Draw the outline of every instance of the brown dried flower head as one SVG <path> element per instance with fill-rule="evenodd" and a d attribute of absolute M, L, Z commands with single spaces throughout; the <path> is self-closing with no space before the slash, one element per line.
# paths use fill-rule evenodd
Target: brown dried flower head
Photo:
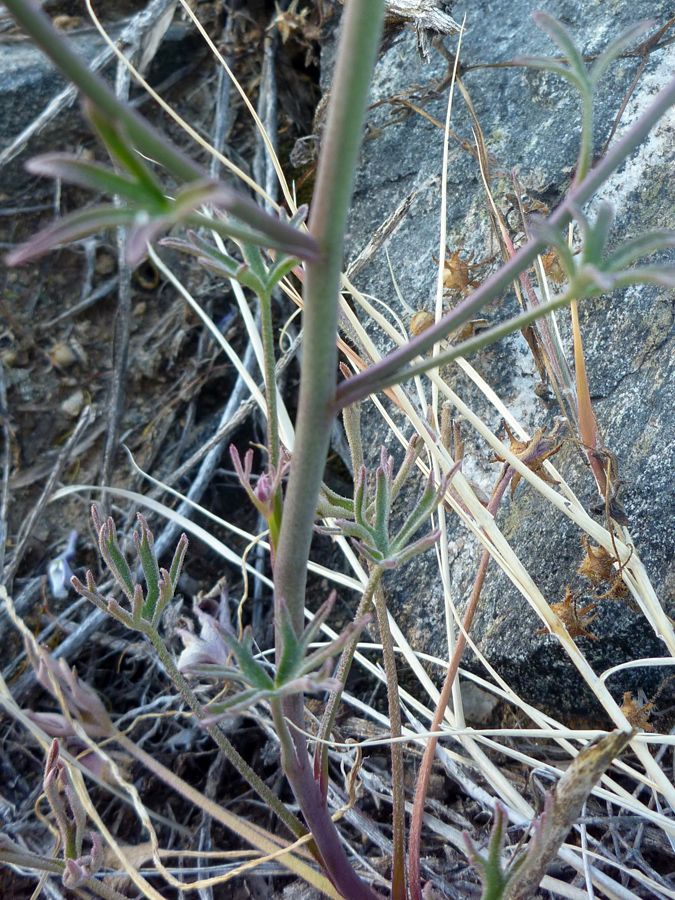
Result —
<path fill-rule="evenodd" d="M 550 484 L 559 484 L 556 480 L 550 477 L 543 467 L 544 461 L 558 452 L 563 444 L 555 442 L 557 437 L 553 434 L 546 436 L 542 428 L 538 428 L 530 441 L 520 441 L 512 433 L 505 422 L 504 426 L 510 441 L 510 452 L 523 462 L 527 467 L 544 481 Z M 520 473 L 515 472 L 511 482 L 511 497 L 513 497 L 516 488 L 521 479 Z M 505 459 L 495 454 L 492 461 L 505 463 Z"/>
<path fill-rule="evenodd" d="M 567 585 L 564 601 L 551 605 L 552 611 L 557 615 L 567 630 L 572 639 L 583 636 L 598 641 L 598 636 L 587 630 L 587 626 L 596 618 L 599 612 L 594 612 L 596 604 L 591 602 L 580 609 L 577 605 L 577 597 Z"/>
<path fill-rule="evenodd" d="M 641 707 L 637 700 L 632 698 L 631 692 L 625 692 L 623 698 L 623 702 L 621 710 L 632 727 L 647 732 L 654 732 L 654 727 L 649 722 L 650 713 L 655 704 L 651 701 Z"/>

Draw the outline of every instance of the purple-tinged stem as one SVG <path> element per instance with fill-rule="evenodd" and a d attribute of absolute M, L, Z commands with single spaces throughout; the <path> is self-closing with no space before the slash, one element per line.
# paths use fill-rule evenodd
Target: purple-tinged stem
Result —
<path fill-rule="evenodd" d="M 514 256 L 464 300 L 439 321 L 377 363 L 340 384 L 336 392 L 335 403 L 336 411 L 388 386 L 406 364 L 418 356 L 422 356 L 452 331 L 475 316 L 488 302 L 501 294 L 536 257 L 547 246 L 543 239 L 534 239 L 527 242 Z M 561 229 L 572 221 L 575 207 L 583 207 L 601 186 L 638 147 L 675 100 L 675 79 L 673 79 L 623 137 L 568 195 L 547 220 L 549 224 Z"/>
<path fill-rule="evenodd" d="M 336 385 L 338 305 L 345 232 L 362 135 L 370 83 L 381 32 L 383 16 L 383 0 L 347 0 L 344 13 L 337 62 L 309 224 L 310 235 L 318 242 L 323 260 L 307 263 L 304 291 L 303 330 L 303 361 L 294 450 L 274 569 L 276 612 L 282 598 L 286 604 L 297 636 L 303 631 L 307 566 L 334 413 L 333 406 Z M 374 900 L 377 896 L 352 869 L 313 772 L 304 734 L 304 705 L 302 695 L 283 700 L 283 715 L 298 728 L 291 729 L 294 752 L 284 754 L 284 769 L 331 880 L 347 900 Z M 281 649 L 277 631 L 277 660 Z"/>

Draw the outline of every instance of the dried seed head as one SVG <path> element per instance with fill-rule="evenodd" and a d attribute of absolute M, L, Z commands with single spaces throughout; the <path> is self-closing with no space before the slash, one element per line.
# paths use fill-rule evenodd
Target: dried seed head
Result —
<path fill-rule="evenodd" d="M 586 554 L 578 570 L 578 574 L 590 580 L 595 584 L 602 584 L 613 580 L 616 574 L 614 567 L 616 560 L 606 549 L 601 546 L 596 546 L 591 544 L 586 535 L 583 535 L 581 539 Z"/>
<path fill-rule="evenodd" d="M 576 601 L 576 597 L 567 585 L 564 601 L 550 605 L 551 609 L 559 618 L 567 630 L 572 639 L 583 636 L 597 641 L 598 637 L 587 630 L 587 626 L 595 619 L 598 614 L 595 603 L 591 603 L 579 608 Z"/>
<path fill-rule="evenodd" d="M 432 326 L 435 322 L 435 315 L 427 310 L 419 310 L 412 318 L 409 327 L 409 332 L 411 337 L 415 337 Z"/>
<path fill-rule="evenodd" d="M 559 285 L 567 280 L 567 276 L 560 263 L 558 256 L 554 250 L 550 249 L 547 253 L 542 256 L 542 262 L 545 273 L 549 280 L 555 284 Z"/>
<path fill-rule="evenodd" d="M 654 728 L 649 722 L 650 713 L 654 706 L 654 702 L 648 702 L 644 706 L 640 706 L 639 702 L 632 698 L 631 692 L 625 692 L 623 698 L 623 702 L 621 710 L 632 727 L 647 732 L 653 732 Z"/>

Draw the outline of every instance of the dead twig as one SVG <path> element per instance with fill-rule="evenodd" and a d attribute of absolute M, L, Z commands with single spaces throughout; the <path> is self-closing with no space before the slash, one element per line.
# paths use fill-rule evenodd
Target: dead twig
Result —
<path fill-rule="evenodd" d="M 3 364 L 0 360 L 0 421 L 2 429 L 4 444 L 2 463 L 2 485 L 0 499 L 0 574 L 3 570 L 4 564 L 5 551 L 7 540 L 7 519 L 9 488 L 9 475 L 11 467 L 11 447 L 12 437 L 10 424 Z"/>
<path fill-rule="evenodd" d="M 131 269 L 127 261 L 127 228 L 119 228 L 117 232 L 118 268 L 118 304 L 113 346 L 112 378 L 108 406 L 108 423 L 103 455 L 101 477 L 101 487 L 106 487 L 111 483 L 119 437 L 120 427 L 125 405 L 125 391 L 131 324 Z M 116 94 L 123 100 L 128 100 L 130 84 L 130 73 L 127 67 L 118 62 L 116 84 Z M 109 507 L 107 495 L 104 491 L 100 499 L 106 516 Z M 122 205 L 122 201 L 116 197 L 114 205 Z"/>
<path fill-rule="evenodd" d="M 418 192 L 414 189 L 401 201 L 396 209 L 377 229 L 368 243 L 350 264 L 346 272 L 347 280 L 352 281 L 370 262 L 384 242 L 394 231 L 407 214 Z"/>
<path fill-rule="evenodd" d="M 3 575 L 3 582 L 10 593 L 13 580 L 25 552 L 32 533 L 50 498 L 65 466 L 71 456 L 72 451 L 93 418 L 92 408 L 88 405 L 82 411 L 75 427 L 59 454 L 53 466 L 51 473 L 39 498 L 22 527 L 11 562 L 9 562 Z"/>

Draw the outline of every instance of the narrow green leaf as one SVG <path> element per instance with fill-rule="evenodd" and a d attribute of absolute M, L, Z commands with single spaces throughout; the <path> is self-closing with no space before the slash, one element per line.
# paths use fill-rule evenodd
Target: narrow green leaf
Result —
<path fill-rule="evenodd" d="M 505 827 L 508 820 L 503 805 L 498 801 L 495 806 L 492 830 L 490 836 L 487 855 L 479 854 L 476 850 L 468 835 L 464 834 L 465 841 L 470 861 L 478 871 L 481 879 L 483 890 L 481 900 L 506 900 L 508 884 L 512 876 L 502 865 L 502 856 L 505 839 Z"/>
<path fill-rule="evenodd" d="M 385 457 L 376 472 L 375 507 L 374 521 L 372 529 L 376 548 L 386 555 L 389 547 L 389 526 L 391 510 L 391 489 L 392 485 L 391 474 L 391 462 Z"/>
<path fill-rule="evenodd" d="M 254 688 L 236 692 L 225 701 L 221 701 L 206 708 L 207 715 L 204 720 L 204 724 L 212 724 L 219 718 L 248 710 L 256 704 L 274 695 L 274 690 L 261 690 Z"/>
<path fill-rule="evenodd" d="M 154 538 L 142 513 L 136 513 L 141 527 L 140 535 L 135 531 L 134 540 L 147 586 L 146 596 L 142 611 L 143 617 L 149 620 L 153 619 L 156 607 L 160 594 L 160 571 L 154 548 Z"/>
<path fill-rule="evenodd" d="M 222 629 L 219 633 L 234 655 L 246 681 L 258 689 L 266 690 L 274 687 L 274 681 L 260 663 L 254 657 L 249 644 L 253 637 L 249 626 L 244 633 L 244 641 L 240 642 L 232 633 Z"/>
<path fill-rule="evenodd" d="M 354 516 L 357 523 L 364 526 L 367 524 L 365 516 L 366 490 L 366 470 L 364 466 L 361 466 L 356 475 L 354 490 Z"/>
<path fill-rule="evenodd" d="M 317 512 L 318 517 L 323 518 L 338 518 L 342 517 L 345 511 L 344 508 L 331 505 L 326 499 L 320 496 L 318 501 Z M 322 528 L 321 533 L 328 534 L 332 532 L 335 533 L 335 529 L 321 526 L 317 526 L 317 528 Z"/>
<path fill-rule="evenodd" d="M 551 226 L 543 217 L 537 216 L 531 216 L 529 224 L 531 233 L 533 238 L 542 240 L 555 249 L 560 263 L 568 279 L 572 278 L 576 268 L 575 264 L 574 257 L 562 233 L 557 229 Z"/>
<path fill-rule="evenodd" d="M 16 266 L 38 257 L 65 244 L 87 237 L 104 229 L 133 224 L 135 212 L 128 208 L 118 208 L 108 204 L 91 207 L 74 212 L 56 221 L 7 254 L 6 259 L 7 266 Z"/>
<path fill-rule="evenodd" d="M 198 260 L 199 264 L 215 274 L 236 280 L 241 282 L 243 281 L 241 269 L 244 267 L 234 261 L 232 267 L 219 260 L 216 260 L 210 257 L 198 256 Z M 164 246 L 164 239 L 160 243 Z"/>
<path fill-rule="evenodd" d="M 141 631 L 146 623 L 143 623 L 144 595 L 142 587 L 139 583 L 136 583 L 134 589 L 134 595 L 131 602 L 133 627 Z"/>
<path fill-rule="evenodd" d="M 250 269 L 247 263 L 240 263 L 236 269 L 234 277 L 237 281 L 254 292 L 259 297 L 265 296 L 267 292 L 265 284 L 261 283 L 257 277 Z"/>
<path fill-rule="evenodd" d="M 200 264 L 206 266 L 212 270 L 227 277 L 235 278 L 241 263 L 226 254 L 222 253 L 216 248 L 199 237 L 194 231 L 190 230 L 188 234 L 189 241 L 172 237 L 163 238 L 159 241 L 160 245 L 187 253 L 198 258 Z"/>
<path fill-rule="evenodd" d="M 243 243 L 241 245 L 242 254 L 252 273 L 257 278 L 261 285 L 266 285 L 268 280 L 268 270 L 265 264 L 260 247 L 253 244 Z"/>
<path fill-rule="evenodd" d="M 441 534 L 440 529 L 435 529 L 411 544 L 407 544 L 401 552 L 396 554 L 396 565 L 399 566 L 404 564 L 415 556 L 427 551 L 437 542 Z"/>
<path fill-rule="evenodd" d="M 424 442 L 420 439 L 418 435 L 413 435 L 408 445 L 404 459 L 394 480 L 391 491 L 391 502 L 393 504 L 424 448 Z"/>
<path fill-rule="evenodd" d="M 582 96 L 588 91 L 588 87 L 584 81 L 580 80 L 576 73 L 557 61 L 542 57 L 519 57 L 513 60 L 513 64 L 548 71 L 561 77 L 575 86 Z"/>
<path fill-rule="evenodd" d="M 612 291 L 616 285 L 616 276 L 612 273 L 591 263 L 587 263 L 578 270 L 570 284 L 570 291 L 576 299 L 587 298 Z"/>
<path fill-rule="evenodd" d="M 121 122 L 114 122 L 92 103 L 87 100 L 85 104 L 88 116 L 112 157 L 118 161 L 125 169 L 131 173 L 148 194 L 154 196 L 158 204 L 162 204 L 164 197 L 164 190 L 159 180 L 133 146 Z"/>
<path fill-rule="evenodd" d="M 649 284 L 653 284 L 669 288 L 675 287 L 675 267 L 671 266 L 638 266 L 634 268 L 626 270 L 615 278 L 614 285 L 616 289 L 623 288 L 642 283 Z"/>
<path fill-rule="evenodd" d="M 195 227 L 210 229 L 223 237 L 229 237 L 238 242 L 244 242 L 265 248 L 278 250 L 303 259 L 316 260 L 321 256 L 316 241 L 309 235 L 290 228 L 283 222 L 283 228 L 278 231 L 272 228 L 268 231 L 256 231 L 251 227 L 232 220 L 229 215 L 226 220 L 221 216 L 215 216 L 211 218 L 205 215 L 195 215 L 188 222 Z M 242 211 L 242 219 L 247 220 Z M 271 217 L 266 217 L 274 222 Z"/>
<path fill-rule="evenodd" d="M 675 246 L 675 231 L 664 229 L 647 232 L 625 241 L 622 245 L 607 256 L 604 262 L 604 268 L 613 271 L 619 271 L 644 256 L 648 256 L 662 249 Z"/>
<path fill-rule="evenodd" d="M 201 206 L 208 205 L 216 207 L 221 206 L 226 208 L 231 201 L 234 192 L 229 188 L 209 178 L 205 178 L 192 182 L 178 191 L 173 200 L 176 220 L 182 220 L 186 213 L 199 209 Z"/>
<path fill-rule="evenodd" d="M 154 627 L 159 623 L 164 611 L 175 595 L 171 582 L 169 573 L 165 568 L 160 568 L 159 597 L 152 615 L 151 623 Z"/>
<path fill-rule="evenodd" d="M 440 502 L 439 492 L 434 489 L 432 497 L 428 497 L 426 493 L 417 505 L 400 530 L 392 543 L 397 549 L 402 551 L 408 542 L 423 525 Z"/>
<path fill-rule="evenodd" d="M 184 532 L 179 539 L 169 571 L 169 581 L 173 592 L 175 593 L 181 573 L 189 543 L 187 536 Z"/>
<path fill-rule="evenodd" d="M 306 657 L 301 668 L 301 674 L 305 674 L 317 669 L 329 659 L 335 656 L 356 636 L 361 633 L 363 629 L 372 619 L 371 615 L 362 616 L 358 621 L 351 623 L 345 627 L 338 637 L 325 646 L 313 652 L 310 656 Z"/>
<path fill-rule="evenodd" d="M 307 204 L 301 204 L 288 221 L 291 226 L 298 229 L 306 219 L 309 211 L 309 208 Z M 282 209 L 282 215 L 285 214 Z"/>
<path fill-rule="evenodd" d="M 250 684 L 240 669 L 215 663 L 205 663 L 195 663 L 181 667 L 181 671 L 185 674 L 194 675 L 202 675 L 212 678 L 217 678 L 223 680 L 237 680 L 243 683 Z"/>
<path fill-rule="evenodd" d="M 110 516 L 102 526 L 99 535 L 99 547 L 103 558 L 119 585 L 130 601 L 134 599 L 135 581 L 126 559 L 119 546 L 115 523 Z"/>
<path fill-rule="evenodd" d="M 275 286 L 297 266 L 301 262 L 297 257 L 289 256 L 282 254 L 269 269 L 267 280 L 267 289 L 270 290 Z"/>
<path fill-rule="evenodd" d="M 57 179 L 108 195 L 119 195 L 130 201 L 132 204 L 142 206 L 150 211 L 160 210 L 157 197 L 138 182 L 127 178 L 106 167 L 69 154 L 54 153 L 35 157 L 27 162 L 25 168 L 32 174 Z M 161 209 L 165 206 L 163 198 Z"/>
<path fill-rule="evenodd" d="M 614 220 L 614 209 L 608 202 L 601 202 L 598 206 L 595 221 L 591 225 L 582 215 L 577 215 L 577 220 L 581 223 L 587 222 L 584 228 L 584 238 L 582 244 L 582 264 L 590 263 L 604 269 L 603 260 L 606 247 Z"/>
<path fill-rule="evenodd" d="M 321 627 L 327 620 L 334 607 L 337 596 L 337 592 L 333 590 L 325 602 L 319 608 L 313 618 L 308 624 L 304 630 L 299 641 L 303 654 L 307 652 L 309 645 L 317 636 Z"/>
<path fill-rule="evenodd" d="M 589 78 L 594 85 L 598 82 L 612 61 L 622 54 L 629 46 L 653 26 L 657 24 L 656 20 L 645 20 L 630 27 L 615 39 L 608 46 L 598 58 L 593 65 L 589 74 Z"/>
<path fill-rule="evenodd" d="M 566 28 L 558 20 L 546 13 L 540 12 L 534 12 L 532 17 L 536 25 L 547 34 L 557 45 L 569 63 L 571 71 L 584 86 L 581 93 L 590 93 L 590 85 L 585 64 Z"/>
<path fill-rule="evenodd" d="M 326 485 L 324 484 L 322 488 L 322 494 L 332 507 L 336 507 L 343 511 L 343 513 L 353 513 L 354 507 L 354 503 L 353 499 L 347 498 L 336 492 Z"/>
<path fill-rule="evenodd" d="M 370 526 L 364 525 L 344 519 L 338 519 L 336 523 L 343 535 L 361 540 L 369 544 L 375 543 L 373 530 Z"/>
<path fill-rule="evenodd" d="M 87 589 L 77 576 L 73 576 L 71 580 L 71 584 L 75 591 L 83 597 L 87 599 L 100 609 L 106 612 L 108 611 L 108 604 L 106 599 L 99 593 L 94 590 Z M 89 571 L 87 574 L 88 582 L 91 575 Z"/>

